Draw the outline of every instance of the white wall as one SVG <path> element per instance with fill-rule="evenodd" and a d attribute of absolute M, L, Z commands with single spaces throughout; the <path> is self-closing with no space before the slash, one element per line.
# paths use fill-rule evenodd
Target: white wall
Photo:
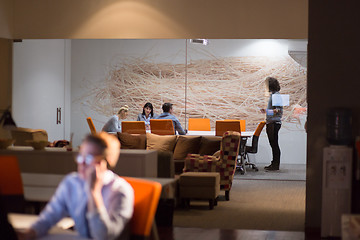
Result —
<path fill-rule="evenodd" d="M 307 135 L 303 128 L 305 121 L 305 117 L 302 117 L 300 125 L 290 123 L 283 123 L 281 128 L 279 132 L 279 144 L 281 152 L 281 163 L 292 164 L 306 164 L 306 143 Z M 270 164 L 272 159 L 272 152 L 266 133 L 266 126 L 265 126 L 260 136 L 258 146 L 258 154 L 249 154 L 250 162 Z M 251 144 L 250 140 L 247 144 Z"/>
<path fill-rule="evenodd" d="M 49 141 L 53 141 L 66 138 L 69 139 L 70 124 L 70 87 L 70 53 L 71 49 L 69 40 L 25 40 L 21 42 L 14 43 L 13 64 L 13 86 L 12 103 L 13 117 L 18 127 L 47 130 Z M 56 111 L 59 106 L 61 108 L 62 120 L 61 124 L 56 124 Z"/>
<path fill-rule="evenodd" d="M 71 97 L 72 101 L 71 116 L 71 131 L 74 132 L 74 146 L 80 145 L 81 139 L 90 131 L 86 122 L 86 117 L 92 117 L 96 128 L 100 130 L 109 117 L 98 113 L 89 107 L 91 103 L 84 98 L 95 85 L 100 83 L 106 79 L 107 68 L 114 63 L 120 62 L 132 57 L 144 57 L 156 62 L 184 63 L 185 59 L 185 40 L 182 39 L 178 40 L 72 40 L 72 50 Z M 230 56 L 262 56 L 287 55 L 289 50 L 297 50 L 301 51 L 306 49 L 307 41 L 303 40 L 210 40 L 209 45 L 205 46 L 188 43 L 188 53 L 191 59 L 199 59 L 204 55 L 195 53 L 202 50 L 213 53 L 217 56 L 229 57 Z M 301 119 L 301 124 L 290 123 L 284 124 L 280 132 L 280 145 L 282 152 L 281 162 L 285 163 L 298 163 L 305 164 L 306 160 L 306 134 L 303 128 L 304 119 Z M 260 138 L 259 152 L 253 157 L 256 162 L 261 163 L 267 163 L 271 161 L 271 149 L 268 143 L 265 130 L 264 129 Z M 138 109 L 131 110 L 141 112 L 141 105 Z M 158 108 L 156 112 L 162 112 Z"/>

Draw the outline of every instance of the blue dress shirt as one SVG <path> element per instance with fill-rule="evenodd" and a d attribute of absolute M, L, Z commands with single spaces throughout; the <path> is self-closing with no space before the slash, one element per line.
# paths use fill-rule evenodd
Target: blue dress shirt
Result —
<path fill-rule="evenodd" d="M 171 119 L 173 122 L 175 131 L 177 131 L 179 135 L 184 135 L 186 134 L 179 121 L 176 117 L 168 112 L 165 112 L 161 114 L 156 118 L 159 119 Z"/>
<path fill-rule="evenodd" d="M 54 195 L 40 215 L 38 220 L 30 227 L 35 230 L 38 238 L 47 234 L 48 230 L 64 217 L 71 217 L 75 223 L 75 228 L 81 237 L 100 239 L 114 239 L 120 235 L 131 218 L 133 213 L 134 193 L 132 187 L 128 182 L 109 170 L 105 174 L 103 182 L 102 194 L 104 201 L 105 208 L 101 209 L 93 207 L 94 211 L 87 211 L 88 204 L 94 204 L 89 189 L 87 182 L 80 178 L 77 173 L 71 173 L 66 176 L 59 185 Z"/>

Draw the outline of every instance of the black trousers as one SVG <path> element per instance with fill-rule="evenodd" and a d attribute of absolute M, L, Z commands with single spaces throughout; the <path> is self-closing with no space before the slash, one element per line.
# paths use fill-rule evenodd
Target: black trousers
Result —
<path fill-rule="evenodd" d="M 281 153 L 278 141 L 278 133 L 281 127 L 281 124 L 277 123 L 269 123 L 267 124 L 266 125 L 266 130 L 269 142 L 272 149 L 272 153 L 273 157 L 271 164 L 278 167 L 280 164 L 280 157 Z"/>

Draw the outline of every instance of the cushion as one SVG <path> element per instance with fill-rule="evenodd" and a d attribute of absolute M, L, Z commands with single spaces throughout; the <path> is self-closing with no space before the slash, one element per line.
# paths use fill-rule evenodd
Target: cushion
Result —
<path fill-rule="evenodd" d="M 121 149 L 146 149 L 146 135 L 144 134 L 132 134 L 117 132 L 118 138 L 121 144 Z"/>
<path fill-rule="evenodd" d="M 199 154 L 202 155 L 212 155 L 219 150 L 220 150 L 221 141 L 222 137 L 218 136 L 203 136 L 201 140 L 199 151 Z"/>
<path fill-rule="evenodd" d="M 164 151 L 169 151 L 173 152 L 175 145 L 177 136 L 175 135 L 158 135 L 150 133 L 146 133 L 146 149 L 150 149 Z"/>
<path fill-rule="evenodd" d="M 220 183 L 220 174 L 217 172 L 187 172 L 180 174 L 180 186 L 188 185 L 191 186 L 212 186 L 219 185 Z"/>
<path fill-rule="evenodd" d="M 198 153 L 201 139 L 201 136 L 184 136 L 180 135 L 178 137 L 174 151 L 174 159 L 185 159 L 188 153 Z"/>

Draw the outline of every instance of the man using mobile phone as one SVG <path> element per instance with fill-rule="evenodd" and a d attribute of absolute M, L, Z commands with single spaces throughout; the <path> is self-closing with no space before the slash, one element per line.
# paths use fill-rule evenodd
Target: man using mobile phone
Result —
<path fill-rule="evenodd" d="M 40 215 L 38 220 L 31 227 L 24 232 L 18 234 L 19 239 L 35 239 L 43 236 L 47 234 L 48 230 L 64 217 L 70 216 L 75 221 L 75 229 L 81 237 L 97 239 L 127 239 L 130 233 L 128 223 L 132 216 L 133 212 L 134 193 L 132 187 L 123 179 L 108 169 L 108 165 L 114 167 L 118 159 L 120 151 L 120 143 L 116 137 L 104 132 L 94 135 L 88 135 L 83 141 L 80 147 L 79 153 L 76 158 L 77 166 L 77 172 L 71 173 L 66 176 L 59 185 L 54 195 Z"/>

